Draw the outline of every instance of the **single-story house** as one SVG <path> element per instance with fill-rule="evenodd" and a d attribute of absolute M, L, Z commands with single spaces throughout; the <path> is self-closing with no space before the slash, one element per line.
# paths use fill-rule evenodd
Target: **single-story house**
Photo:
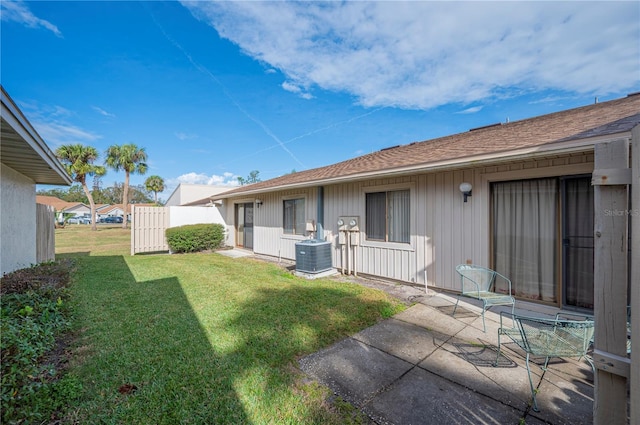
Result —
<path fill-rule="evenodd" d="M 45 195 L 36 195 L 36 202 L 40 204 L 48 205 L 54 208 L 55 212 L 66 212 L 67 209 L 75 206 L 80 203 L 69 202 L 61 199 L 57 197 Z"/>
<path fill-rule="evenodd" d="M 456 264 L 471 263 L 490 267 L 511 278 L 516 298 L 564 308 L 593 309 L 594 204 L 591 177 L 594 168 L 594 145 L 600 142 L 632 138 L 632 130 L 640 124 L 640 92 L 623 98 L 513 122 L 492 125 L 444 137 L 392 147 L 332 165 L 291 174 L 234 189 L 219 195 L 229 231 L 229 243 L 260 254 L 294 260 L 296 243 L 312 236 L 331 241 L 331 266 L 346 271 L 459 292 L 461 283 L 455 272 Z"/>
<path fill-rule="evenodd" d="M 108 205 L 98 210 L 96 207 L 96 213 L 98 217 L 98 221 L 107 217 L 124 217 L 124 210 L 122 204 L 116 204 L 112 205 Z"/>
<path fill-rule="evenodd" d="M 112 205 L 103 205 L 99 207 L 101 208 L 96 208 L 97 212 L 96 213 L 98 217 L 98 221 L 107 217 L 125 217 L 123 204 L 116 204 Z M 127 212 L 126 216 L 129 221 L 131 218 L 131 208 L 132 204 L 128 203 L 127 206 Z M 155 206 L 155 203 L 140 203 L 134 205 L 138 206 Z"/>
<path fill-rule="evenodd" d="M 208 197 L 216 195 L 231 189 L 231 186 L 224 186 L 180 183 L 168 198 L 164 206 L 181 206 L 185 205 L 196 206 L 202 206 L 208 202 Z"/>
<path fill-rule="evenodd" d="M 2 86 L 0 86 L 1 96 L 0 127 L 0 209 L 0 275 L 37 263 L 36 242 L 37 238 L 36 197 L 36 184 L 71 185 L 72 181 L 62 165 Z"/>
<path fill-rule="evenodd" d="M 36 195 L 36 202 L 40 204 L 49 205 L 53 207 L 57 213 L 63 213 L 68 216 L 90 216 L 90 206 L 87 205 L 81 202 L 68 202 L 53 196 L 41 195 Z"/>
<path fill-rule="evenodd" d="M 54 208 L 56 214 L 56 218 L 59 219 L 61 213 L 65 218 L 74 217 L 89 217 L 91 214 L 90 206 L 80 202 L 69 202 L 53 196 L 41 195 L 36 195 L 36 202 L 40 204 L 48 205 Z M 108 204 L 96 204 L 96 215 L 99 220 L 101 211 L 103 211 L 111 206 Z"/>

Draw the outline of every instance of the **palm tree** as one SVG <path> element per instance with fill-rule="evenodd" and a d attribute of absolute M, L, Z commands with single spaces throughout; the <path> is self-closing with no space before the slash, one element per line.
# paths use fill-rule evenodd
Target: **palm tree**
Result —
<path fill-rule="evenodd" d="M 158 203 L 157 196 L 158 192 L 161 192 L 165 190 L 164 181 L 162 177 L 154 175 L 147 178 L 145 182 L 145 187 L 147 191 L 154 192 L 154 200 L 156 204 Z"/>
<path fill-rule="evenodd" d="M 89 202 L 91 210 L 91 230 L 97 230 L 96 219 L 96 209 L 94 200 L 86 182 L 87 176 L 102 176 L 107 173 L 105 167 L 93 164 L 98 159 L 99 155 L 98 151 L 93 147 L 80 144 L 73 144 L 71 145 L 62 145 L 56 151 L 56 155 L 72 179 L 72 180 L 81 184 L 84 192 Z"/>
<path fill-rule="evenodd" d="M 125 216 L 123 220 L 123 228 L 127 227 L 128 196 L 130 173 L 144 175 L 147 170 L 147 165 L 145 161 L 147 160 L 147 155 L 144 148 L 140 148 L 134 144 L 126 144 L 122 145 L 113 145 L 108 148 L 106 152 L 106 165 L 116 171 L 125 171 L 125 181 L 123 187 L 123 198 L 122 203 Z"/>

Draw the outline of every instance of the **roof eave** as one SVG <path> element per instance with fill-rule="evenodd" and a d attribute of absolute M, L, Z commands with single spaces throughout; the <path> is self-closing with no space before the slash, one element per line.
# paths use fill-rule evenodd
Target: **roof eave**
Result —
<path fill-rule="evenodd" d="M 472 156 L 390 169 L 374 171 L 324 179 L 320 179 L 303 182 L 245 191 L 224 196 L 218 196 L 212 197 L 213 201 L 237 197 L 244 197 L 276 191 L 296 189 L 363 180 L 372 178 L 391 177 L 424 172 L 431 172 L 461 168 L 472 167 L 518 160 L 522 160 L 554 155 L 593 151 L 595 144 L 612 140 L 631 138 L 631 131 L 626 131 L 609 135 L 557 143 L 553 143 L 527 148 L 509 151 Z"/>
<path fill-rule="evenodd" d="M 9 125 L 12 134 L 16 135 L 14 147 L 18 150 L 25 150 L 24 158 L 35 155 L 38 157 L 39 167 L 42 171 L 38 173 L 34 170 L 20 166 L 20 156 L 14 158 L 10 155 L 2 154 L 2 161 L 3 163 L 30 178 L 37 184 L 67 185 L 71 185 L 73 181 L 55 155 L 40 136 L 14 102 L 1 85 L 1 115 L 3 120 Z M 7 146 L 9 141 L 4 141 L 3 145 Z"/>

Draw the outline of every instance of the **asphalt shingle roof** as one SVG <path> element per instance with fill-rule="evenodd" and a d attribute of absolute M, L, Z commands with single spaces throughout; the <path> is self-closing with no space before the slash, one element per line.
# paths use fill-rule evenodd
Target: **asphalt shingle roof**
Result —
<path fill-rule="evenodd" d="M 640 92 L 623 98 L 513 122 L 484 127 L 466 132 L 438 138 L 385 149 L 328 166 L 294 173 L 234 189 L 220 194 L 219 198 L 225 198 L 233 195 L 295 185 L 318 184 L 328 180 L 369 173 L 383 173 L 406 167 L 421 166 L 428 168 L 430 164 L 446 161 L 461 161 L 481 155 L 506 153 L 519 150 L 613 134 L 629 131 L 640 123 Z"/>

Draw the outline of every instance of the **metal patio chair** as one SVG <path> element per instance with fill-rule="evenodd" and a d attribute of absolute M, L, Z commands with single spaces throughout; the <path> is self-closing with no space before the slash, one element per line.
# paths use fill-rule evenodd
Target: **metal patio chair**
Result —
<path fill-rule="evenodd" d="M 493 366 L 497 367 L 501 349 L 501 336 L 507 336 L 521 348 L 526 354 L 526 363 L 533 403 L 533 411 L 539 411 L 536 399 L 536 391 L 533 385 L 529 363 L 530 356 L 537 356 L 546 357 L 542 370 L 546 370 L 550 357 L 572 357 L 583 358 L 588 362 L 595 374 L 595 368 L 592 360 L 587 354 L 594 332 L 594 323 L 593 319 L 577 320 L 571 320 L 560 318 L 563 313 L 559 313 L 555 318 L 542 318 L 516 315 L 501 311 L 500 318 L 500 327 L 498 331 L 498 353 Z M 503 321 L 506 316 L 510 318 L 511 327 L 504 326 Z"/>
<path fill-rule="evenodd" d="M 456 268 L 457 273 L 461 276 L 461 284 L 462 288 L 461 295 L 480 300 L 483 302 L 482 312 L 483 328 L 486 333 L 485 315 L 485 311 L 495 305 L 511 305 L 511 313 L 514 314 L 515 301 L 514 297 L 510 295 L 512 292 L 510 280 L 496 271 L 480 266 L 464 264 L 460 264 Z M 507 287 L 507 294 L 495 292 L 496 279 L 502 279 L 505 283 Z M 455 315 L 459 300 L 458 298 L 452 315 Z"/>

